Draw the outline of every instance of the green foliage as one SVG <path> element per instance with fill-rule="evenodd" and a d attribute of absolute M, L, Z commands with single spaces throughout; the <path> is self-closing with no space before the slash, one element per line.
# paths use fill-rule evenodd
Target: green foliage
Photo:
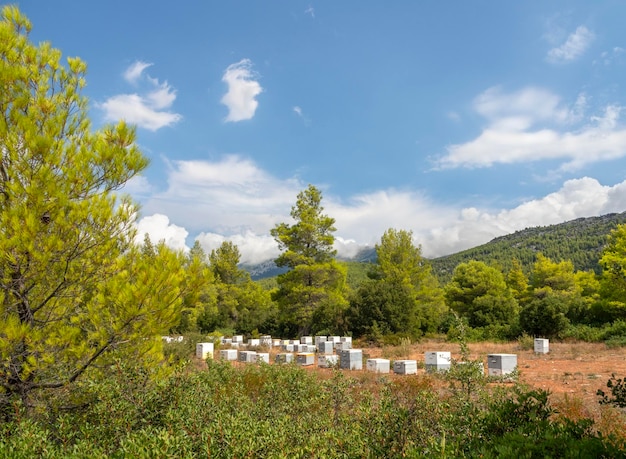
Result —
<path fill-rule="evenodd" d="M 622 408 L 626 408 L 626 381 L 622 378 L 617 378 L 613 373 L 606 384 L 607 387 L 610 391 L 610 396 L 606 394 L 602 389 L 598 389 L 597 394 L 598 395 L 600 404 L 608 404 Z"/>
<path fill-rule="evenodd" d="M 567 328 L 569 324 L 566 314 L 568 309 L 568 305 L 567 300 L 564 296 L 555 294 L 548 294 L 541 298 L 536 298 L 523 308 L 520 314 L 520 326 L 526 332 L 534 336 L 550 338 L 560 337 Z"/>
<path fill-rule="evenodd" d="M 518 307 L 517 301 L 513 298 L 502 273 L 495 268 L 478 261 L 470 261 L 457 266 L 450 282 L 445 286 L 445 293 L 446 301 L 449 307 L 467 319 L 470 327 L 480 327 L 494 325 L 511 324 L 517 319 Z"/>
<path fill-rule="evenodd" d="M 320 330 L 331 332 L 345 331 L 342 317 L 347 304 L 344 296 L 346 289 L 346 269 L 335 260 L 334 239 L 334 219 L 323 214 L 322 193 L 310 184 L 307 189 L 298 194 L 296 205 L 292 207 L 291 214 L 296 223 L 292 225 L 281 223 L 271 230 L 271 234 L 276 240 L 282 252 L 275 262 L 280 267 L 288 267 L 288 271 L 278 276 L 278 289 L 273 292 L 272 298 L 277 302 L 279 309 L 280 332 L 287 336 L 307 335 Z"/>
<path fill-rule="evenodd" d="M 451 277 L 456 266 L 471 260 L 481 261 L 489 265 L 498 264 L 506 273 L 514 267 L 514 260 L 518 261 L 526 275 L 530 274 L 538 252 L 554 260 L 570 260 L 577 271 L 592 271 L 598 274 L 602 271 L 598 261 L 607 243 L 609 233 L 620 224 L 626 223 L 626 213 L 610 214 L 598 217 L 582 218 L 556 225 L 528 228 L 493 240 L 486 244 L 447 256 L 431 260 L 434 274 L 445 284 Z"/>
<path fill-rule="evenodd" d="M 222 362 L 208 361 L 208 371 L 180 370 L 158 380 L 145 371 L 118 362 L 111 376 L 87 387 L 92 402 L 79 411 L 50 411 L 35 419 L 18 418 L 0 425 L 0 457 L 214 457 L 219 458 L 242 457 L 278 458 L 303 457 L 369 457 L 511 457 L 516 450 L 523 457 L 545 457 L 544 450 L 554 457 L 591 457 L 588 451 L 597 451 L 597 457 L 622 457 L 623 453 L 611 439 L 595 433 L 591 421 L 571 421 L 566 418 L 553 418 L 546 392 L 529 390 L 519 385 L 480 389 L 469 398 L 462 394 L 443 396 L 433 389 L 437 376 L 373 379 L 334 370 L 324 379 L 295 365 L 249 365 L 238 367 Z M 568 448 L 558 450 L 558 443 Z"/>
<path fill-rule="evenodd" d="M 421 249 L 413 245 L 411 232 L 388 229 L 382 237 L 380 244 L 376 244 L 377 264 L 371 265 L 370 279 L 364 281 L 352 297 L 348 315 L 348 322 L 356 336 L 373 336 L 379 334 L 405 334 L 415 339 L 427 332 L 437 331 L 442 316 L 446 309 L 443 300 L 443 293 L 430 271 L 430 265 L 421 255 Z"/>

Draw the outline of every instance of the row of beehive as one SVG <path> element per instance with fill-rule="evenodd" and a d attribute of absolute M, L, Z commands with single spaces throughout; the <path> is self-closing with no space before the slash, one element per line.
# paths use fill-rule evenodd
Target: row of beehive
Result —
<path fill-rule="evenodd" d="M 244 341 L 243 335 L 236 335 L 230 338 L 221 338 L 221 344 L 235 348 L 241 348 L 268 347 L 266 348 L 278 347 L 287 352 L 317 352 L 325 354 L 332 354 L 336 350 L 352 349 L 352 338 L 348 336 L 304 336 L 297 340 L 288 340 L 274 339 L 268 335 L 257 338 L 252 338 L 245 342 Z"/>
<path fill-rule="evenodd" d="M 319 355 L 318 360 L 318 366 L 324 368 L 337 367 L 348 370 L 363 370 L 363 355 L 361 349 L 348 349 L 332 355 Z M 488 376 L 502 376 L 512 373 L 517 367 L 517 354 L 489 354 L 487 358 L 488 362 Z M 221 360 L 236 361 L 248 363 L 254 363 L 262 361 L 270 364 L 270 353 L 251 351 L 238 351 L 234 349 L 219 350 Z M 451 363 L 451 357 L 450 352 L 425 352 L 425 371 L 446 371 L 450 369 Z M 315 353 L 295 353 L 278 353 L 275 358 L 275 363 L 291 363 L 295 361 L 298 365 L 306 366 L 315 365 Z M 417 374 L 417 361 L 408 359 L 393 361 L 393 372 L 399 374 Z M 366 359 L 366 370 L 375 372 L 384 373 L 390 373 L 390 360 L 382 358 Z M 199 343 L 197 350 L 198 357 L 205 358 L 213 358 L 212 348 L 210 353 L 205 345 L 210 343 Z"/>

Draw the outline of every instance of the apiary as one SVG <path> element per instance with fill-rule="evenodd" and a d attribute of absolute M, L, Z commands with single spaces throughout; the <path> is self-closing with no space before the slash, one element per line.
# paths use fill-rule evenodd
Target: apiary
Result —
<path fill-rule="evenodd" d="M 220 360 L 231 361 L 236 361 L 238 356 L 238 351 L 235 349 L 223 349 L 219 351 Z"/>
<path fill-rule="evenodd" d="M 393 362 L 393 372 L 397 374 L 402 374 L 406 375 L 413 374 L 417 374 L 417 360 L 397 360 Z"/>
<path fill-rule="evenodd" d="M 390 362 L 388 359 L 380 358 L 373 358 L 371 359 L 367 359 L 366 364 L 366 369 L 373 372 L 380 373 L 390 373 Z"/>
<path fill-rule="evenodd" d="M 540 354 L 545 354 L 549 353 L 549 340 L 547 339 L 539 338 L 535 338 L 534 341 L 534 352 Z"/>
<path fill-rule="evenodd" d="M 252 363 L 256 362 L 256 358 L 257 352 L 255 351 L 242 351 L 238 354 L 239 356 L 238 361 L 248 363 Z"/>
<path fill-rule="evenodd" d="M 439 371 L 446 371 L 450 369 L 451 361 L 451 352 L 435 352 L 431 351 L 429 352 L 425 352 L 425 367 L 426 371 L 430 372 Z"/>
<path fill-rule="evenodd" d="M 204 360 L 208 358 L 213 358 L 214 344 L 212 343 L 205 342 L 203 343 L 197 343 L 196 346 L 196 357 L 197 357 Z"/>
<path fill-rule="evenodd" d="M 322 368 L 329 368 L 337 366 L 339 360 L 339 356 L 335 354 L 330 354 L 332 355 L 320 355 L 318 358 L 318 366 Z"/>
<path fill-rule="evenodd" d="M 488 376 L 501 376 L 512 373 L 517 367 L 517 355 L 513 354 L 489 354 L 487 358 L 488 360 Z"/>
<path fill-rule="evenodd" d="M 294 354 L 292 353 L 278 353 L 275 358 L 275 362 L 279 364 L 284 363 L 290 363 L 294 362 Z"/>
<path fill-rule="evenodd" d="M 358 349 L 347 349 L 339 351 L 340 366 L 341 369 L 356 370 L 363 370 L 363 360 L 362 350 Z"/>

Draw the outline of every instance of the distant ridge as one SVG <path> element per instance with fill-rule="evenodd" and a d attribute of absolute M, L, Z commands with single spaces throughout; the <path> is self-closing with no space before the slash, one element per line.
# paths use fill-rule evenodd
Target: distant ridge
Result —
<path fill-rule="evenodd" d="M 609 233 L 620 224 L 626 224 L 626 212 L 593 217 L 580 218 L 559 224 L 529 228 L 496 238 L 485 244 L 453 254 L 436 258 L 430 260 L 434 273 L 442 283 L 447 282 L 458 264 L 472 260 L 482 261 L 488 264 L 496 264 L 506 271 L 511 268 L 511 261 L 515 258 L 519 260 L 525 272 L 529 274 L 538 252 L 554 261 L 571 260 L 576 270 L 600 272 L 599 259 L 606 244 Z M 272 259 L 256 265 L 242 265 L 241 268 L 249 272 L 253 281 L 275 276 L 284 272 L 285 268 L 277 268 Z M 376 262 L 376 250 L 372 247 L 367 247 L 358 252 L 354 257 L 342 260 L 361 263 Z"/>
<path fill-rule="evenodd" d="M 599 274 L 600 268 L 598 263 L 610 232 L 620 224 L 626 223 L 626 212 L 622 213 L 614 213 L 596 217 L 580 218 L 559 224 L 529 228 L 496 238 L 485 244 L 453 254 L 431 260 L 433 271 L 442 282 L 446 282 L 458 264 L 472 260 L 482 261 L 488 264 L 495 264 L 508 271 L 514 258 L 518 259 L 527 275 L 532 269 L 537 254 L 541 253 L 555 262 L 571 260 L 576 270 L 585 271 L 592 270 Z"/>

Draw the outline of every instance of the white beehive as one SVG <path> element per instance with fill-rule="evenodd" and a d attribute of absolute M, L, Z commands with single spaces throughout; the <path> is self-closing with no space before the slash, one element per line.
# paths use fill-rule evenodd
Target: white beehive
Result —
<path fill-rule="evenodd" d="M 407 375 L 412 374 L 417 374 L 417 360 L 397 360 L 393 362 L 393 369 L 394 373 Z"/>
<path fill-rule="evenodd" d="M 296 362 L 298 365 L 305 366 L 313 365 L 315 362 L 315 354 L 313 353 L 305 352 L 301 352 L 296 354 Z"/>
<path fill-rule="evenodd" d="M 430 351 L 425 353 L 425 369 L 430 372 L 437 371 L 446 371 L 450 369 L 451 361 L 451 352 L 442 352 Z"/>
<path fill-rule="evenodd" d="M 317 352 L 317 349 L 315 345 L 311 344 L 309 345 L 305 345 L 303 352 L 306 352 L 313 353 Z"/>
<path fill-rule="evenodd" d="M 366 370 L 379 373 L 389 373 L 390 369 L 390 362 L 388 359 L 380 358 L 374 358 L 372 359 L 367 359 L 366 364 Z"/>
<path fill-rule="evenodd" d="M 284 351 L 290 352 L 294 352 L 295 350 L 295 345 L 291 344 L 286 344 L 282 346 Z"/>
<path fill-rule="evenodd" d="M 347 349 L 339 351 L 340 367 L 341 369 L 356 370 L 362 370 L 363 366 L 363 361 L 362 350 L 358 349 Z"/>
<path fill-rule="evenodd" d="M 294 354 L 292 353 L 280 353 L 276 355 L 275 360 L 276 363 L 292 363 L 294 360 Z"/>
<path fill-rule="evenodd" d="M 232 342 L 235 343 L 243 343 L 243 335 L 234 335 L 232 338 Z"/>
<path fill-rule="evenodd" d="M 241 362 L 249 363 L 253 363 L 256 362 L 256 356 L 257 352 L 255 351 L 240 351 L 238 360 Z"/>
<path fill-rule="evenodd" d="M 265 335 L 260 337 L 260 344 L 261 346 L 265 346 L 269 348 L 271 348 L 273 343 L 272 341 L 272 337 L 269 335 Z"/>
<path fill-rule="evenodd" d="M 261 342 L 260 339 L 251 339 L 253 338 L 249 339 L 247 344 L 248 344 L 249 347 L 256 347 L 260 346 Z"/>
<path fill-rule="evenodd" d="M 318 343 L 318 352 L 321 354 L 329 355 L 334 353 L 334 346 L 332 341 L 324 341 L 326 342 L 322 342 Z"/>
<path fill-rule="evenodd" d="M 269 364 L 270 362 L 270 357 L 269 353 L 259 352 L 257 352 L 255 361 L 258 363 L 263 362 Z"/>
<path fill-rule="evenodd" d="M 488 376 L 501 376 L 509 374 L 513 372 L 517 367 L 517 355 L 513 354 L 488 354 Z"/>
<path fill-rule="evenodd" d="M 341 350 L 345 350 L 352 349 L 352 342 L 350 341 L 342 341 L 340 342 L 335 344 L 335 348 L 339 351 Z"/>
<path fill-rule="evenodd" d="M 330 354 L 332 355 L 320 355 L 318 358 L 318 366 L 322 368 L 327 368 L 336 367 L 338 363 L 339 359 L 339 356 L 335 354 Z"/>
<path fill-rule="evenodd" d="M 238 356 L 238 351 L 235 349 L 223 349 L 219 351 L 220 358 L 221 360 L 232 361 L 236 361 Z"/>
<path fill-rule="evenodd" d="M 549 353 L 549 340 L 547 339 L 539 338 L 535 338 L 534 341 L 534 352 L 537 353 L 541 354 L 545 354 Z"/>
<path fill-rule="evenodd" d="M 314 339 L 314 342 L 316 346 L 320 344 L 319 343 L 328 341 L 327 340 L 327 336 L 316 335 Z"/>
<path fill-rule="evenodd" d="M 347 342 L 352 343 L 352 337 L 348 336 L 344 336 L 340 337 L 340 342 L 344 343 Z"/>
<path fill-rule="evenodd" d="M 282 341 L 279 339 L 273 339 L 272 342 L 273 347 L 280 347 L 282 345 Z"/>
<path fill-rule="evenodd" d="M 330 336 L 326 339 L 329 341 L 336 343 L 340 342 L 340 336 Z"/>
<path fill-rule="evenodd" d="M 197 343 L 196 346 L 196 357 L 197 357 L 204 360 L 208 358 L 213 358 L 214 344 L 212 343 L 205 342 L 203 343 Z"/>
<path fill-rule="evenodd" d="M 300 343 L 303 344 L 313 344 L 313 337 L 311 336 L 303 336 L 301 337 L 300 338 Z"/>
<path fill-rule="evenodd" d="M 225 346 L 231 346 L 233 342 L 232 339 L 233 338 L 222 338 L 221 343 Z"/>

